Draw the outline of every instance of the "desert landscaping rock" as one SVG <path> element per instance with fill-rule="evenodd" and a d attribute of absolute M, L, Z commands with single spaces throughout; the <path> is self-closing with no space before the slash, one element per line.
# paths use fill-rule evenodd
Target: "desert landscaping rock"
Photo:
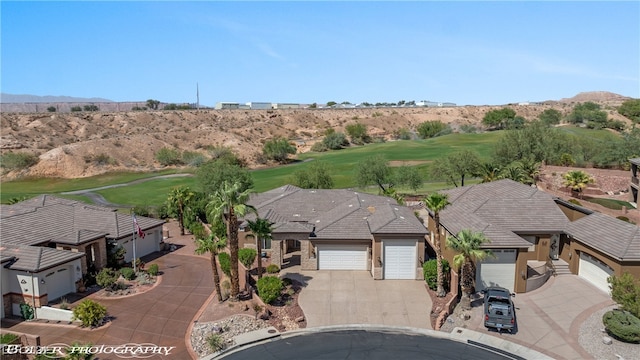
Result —
<path fill-rule="evenodd" d="M 197 323 L 193 326 L 191 337 L 191 345 L 200 358 L 214 352 L 209 346 L 206 339 L 212 334 L 219 334 L 225 342 L 225 349 L 234 345 L 233 338 L 238 335 L 253 331 L 260 329 L 266 328 L 270 326 L 267 322 L 250 316 L 242 315 L 235 315 L 215 322 Z"/>

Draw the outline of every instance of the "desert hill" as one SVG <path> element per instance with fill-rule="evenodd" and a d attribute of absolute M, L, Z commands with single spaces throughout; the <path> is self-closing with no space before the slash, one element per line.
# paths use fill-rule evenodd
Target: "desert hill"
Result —
<path fill-rule="evenodd" d="M 238 153 L 253 167 L 260 167 L 255 156 L 261 153 L 263 141 L 276 136 L 283 136 L 295 142 L 300 152 L 307 151 L 314 142 L 320 139 L 328 127 L 342 132 L 347 124 L 359 122 L 367 125 L 371 136 L 391 139 L 395 130 L 402 128 L 414 130 L 420 122 L 438 120 L 451 124 L 454 130 L 463 125 L 472 125 L 482 129 L 481 121 L 486 112 L 503 106 L 465 106 L 444 108 L 380 108 L 265 110 L 208 110 L 48 113 L 1 113 L 0 150 L 26 152 L 39 156 L 40 162 L 25 172 L 4 174 L 3 180 L 22 176 L 38 176 L 71 178 L 91 176 L 115 170 L 148 171 L 161 168 L 153 156 L 163 147 L 206 153 L 206 146 L 217 145 L 229 146 Z M 545 109 L 554 108 L 566 115 L 572 110 L 571 100 L 527 105 L 509 105 L 521 116 L 532 121 Z M 612 93 L 584 93 L 574 97 L 574 101 L 587 98 L 602 105 L 610 118 L 630 122 L 616 112 L 615 107 L 626 98 Z"/>

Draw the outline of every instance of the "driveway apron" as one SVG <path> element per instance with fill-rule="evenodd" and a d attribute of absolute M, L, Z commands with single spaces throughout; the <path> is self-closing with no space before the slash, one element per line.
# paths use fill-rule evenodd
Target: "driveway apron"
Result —
<path fill-rule="evenodd" d="M 306 284 L 299 297 L 299 303 L 306 316 L 308 327 L 353 324 L 364 324 L 413 327 L 431 329 L 430 321 L 431 301 L 423 282 L 412 280 L 373 280 L 367 271 L 301 271 L 300 274 Z"/>
<path fill-rule="evenodd" d="M 213 290 L 213 283 L 207 259 L 171 253 L 149 262 L 157 263 L 162 274 L 162 280 L 156 287 L 146 293 L 118 299 L 101 299 L 97 301 L 106 306 L 109 315 L 115 318 L 106 326 L 93 330 L 82 329 L 74 326 L 59 326 L 40 323 L 21 322 L 16 324 L 2 324 L 8 330 L 41 336 L 41 345 L 57 343 L 69 344 L 75 341 L 97 345 L 120 345 L 128 343 L 143 343 L 174 348 L 168 356 L 153 355 L 153 359 L 186 359 L 190 358 L 185 341 L 187 330 L 196 314 Z M 110 359 L 109 355 L 100 355 L 100 359 Z"/>

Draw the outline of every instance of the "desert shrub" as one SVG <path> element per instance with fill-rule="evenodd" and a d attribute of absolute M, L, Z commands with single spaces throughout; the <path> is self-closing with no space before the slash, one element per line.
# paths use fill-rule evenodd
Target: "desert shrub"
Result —
<path fill-rule="evenodd" d="M 323 143 L 325 142 L 317 142 L 311 147 L 311 151 L 316 152 L 323 152 L 328 151 L 328 147 Z"/>
<path fill-rule="evenodd" d="M 155 264 L 150 264 L 147 271 L 151 276 L 157 276 L 159 272 L 159 268 L 158 264 L 153 263 Z"/>
<path fill-rule="evenodd" d="M 247 248 L 241 248 L 243 249 L 239 249 L 238 255 L 239 261 L 246 267 L 244 268 L 250 269 L 257 255 L 257 251 L 255 249 Z"/>
<path fill-rule="evenodd" d="M 97 285 L 105 289 L 112 289 L 118 279 L 119 275 L 112 269 L 107 267 L 102 269 L 97 275 L 96 280 Z"/>
<path fill-rule="evenodd" d="M 222 252 L 218 254 L 218 261 L 219 259 L 220 266 L 224 274 L 228 276 L 231 276 L 231 265 L 230 256 L 228 253 Z"/>
<path fill-rule="evenodd" d="M 420 138 L 425 139 L 433 137 L 437 134 L 446 129 L 448 126 L 442 122 L 438 120 L 434 121 L 429 121 L 423 122 L 417 126 L 417 132 Z"/>
<path fill-rule="evenodd" d="M 258 294 L 262 300 L 266 303 L 271 303 L 279 297 L 283 287 L 283 284 L 281 279 L 275 276 L 265 276 L 257 281 Z"/>
<path fill-rule="evenodd" d="M 176 149 L 168 148 L 163 146 L 155 155 L 156 160 L 163 166 L 178 165 L 183 163 L 180 152 Z"/>
<path fill-rule="evenodd" d="M 84 328 L 90 326 L 92 327 L 100 325 L 107 313 L 106 307 L 92 300 L 88 299 L 83 301 L 79 304 L 73 309 L 73 314 L 72 319 L 81 321 Z"/>
<path fill-rule="evenodd" d="M 15 341 L 19 339 L 19 336 L 15 334 L 7 333 L 5 333 L 0 335 L 0 344 L 11 344 L 15 342 Z"/>
<path fill-rule="evenodd" d="M 276 161 L 280 163 L 284 163 L 288 161 L 288 156 L 296 154 L 296 147 L 290 143 L 287 139 L 280 137 L 276 137 L 266 141 L 263 146 L 263 154 L 267 159 Z"/>
<path fill-rule="evenodd" d="M 640 317 L 640 281 L 628 272 L 624 272 L 621 276 L 612 275 L 607 280 L 611 289 L 611 296 L 614 301 L 620 305 L 622 309 L 629 312 L 636 317 Z"/>
<path fill-rule="evenodd" d="M 221 335 L 215 333 L 209 334 L 206 339 L 206 342 L 211 349 L 212 351 L 216 352 L 222 350 L 224 347 L 224 340 Z"/>
<path fill-rule="evenodd" d="M 451 127 L 447 126 L 442 130 L 436 133 L 433 137 L 436 137 L 448 135 L 452 133 L 453 131 L 453 129 Z"/>
<path fill-rule="evenodd" d="M 67 310 L 70 308 L 70 304 L 67 299 L 66 297 L 62 297 L 59 305 L 60 309 Z"/>
<path fill-rule="evenodd" d="M 16 152 L 8 152 L 0 156 L 0 167 L 9 171 L 16 170 L 20 170 L 28 168 L 34 165 L 39 161 L 38 157 L 32 154 Z"/>
<path fill-rule="evenodd" d="M 620 341 L 632 343 L 640 343 L 640 320 L 628 311 L 615 309 L 607 312 L 603 315 L 603 321 L 607 333 L 620 340 Z"/>
<path fill-rule="evenodd" d="M 437 290 L 437 259 L 431 259 L 423 264 L 423 270 L 424 278 L 426 282 L 431 290 Z M 442 262 L 444 278 L 448 279 L 447 275 L 450 271 L 450 266 L 447 260 L 443 258 Z M 444 284 L 445 290 L 448 290 L 449 286 L 448 281 L 445 281 Z"/>
<path fill-rule="evenodd" d="M 203 154 L 196 152 L 188 151 L 184 151 L 182 155 L 182 162 L 188 165 L 193 167 L 197 167 L 203 164 L 206 160 L 205 156 Z"/>
<path fill-rule="evenodd" d="M 412 135 L 409 129 L 405 128 L 402 128 L 395 130 L 393 134 L 394 138 L 398 140 L 411 140 L 412 136 Z"/>
<path fill-rule="evenodd" d="M 70 111 L 73 112 L 78 112 L 82 111 L 82 107 L 78 106 L 74 106 L 70 108 Z"/>
<path fill-rule="evenodd" d="M 367 125 L 359 123 L 350 124 L 345 127 L 345 130 L 351 139 L 352 144 L 362 145 L 371 142 L 371 137 L 367 133 Z"/>
<path fill-rule="evenodd" d="M 47 106 L 47 111 L 50 112 L 56 112 L 57 110 L 57 108 L 53 106 L 49 106 L 48 108 Z"/>
<path fill-rule="evenodd" d="M 135 271 L 131 268 L 125 267 L 120 269 L 120 272 L 125 279 L 129 280 L 133 280 L 135 277 Z"/>
<path fill-rule="evenodd" d="M 274 273 L 278 273 L 280 270 L 279 266 L 275 264 L 271 264 L 266 267 L 266 269 L 267 273 L 274 274 Z"/>
<path fill-rule="evenodd" d="M 335 150 L 340 149 L 344 146 L 346 146 L 349 144 L 345 134 L 340 132 L 333 132 L 326 135 L 322 142 L 328 149 Z"/>
<path fill-rule="evenodd" d="M 460 126 L 460 132 L 463 133 L 477 133 L 478 131 L 477 127 L 472 125 L 466 124 Z"/>

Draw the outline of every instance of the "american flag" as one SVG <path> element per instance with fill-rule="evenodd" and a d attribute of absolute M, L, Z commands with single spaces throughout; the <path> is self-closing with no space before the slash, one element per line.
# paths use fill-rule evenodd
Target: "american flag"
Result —
<path fill-rule="evenodd" d="M 135 214 L 133 216 L 133 221 L 135 229 L 139 238 L 144 238 L 146 234 L 142 230 L 137 221 Z"/>

